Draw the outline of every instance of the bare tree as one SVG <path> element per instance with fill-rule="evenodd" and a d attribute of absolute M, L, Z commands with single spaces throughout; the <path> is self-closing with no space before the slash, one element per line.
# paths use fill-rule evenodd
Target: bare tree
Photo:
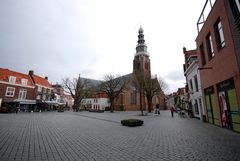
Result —
<path fill-rule="evenodd" d="M 168 85 L 165 80 L 161 77 L 158 77 L 158 81 L 161 89 L 164 93 L 168 93 L 167 92 L 169 89 Z"/>
<path fill-rule="evenodd" d="M 148 112 L 151 112 L 152 108 L 152 99 L 155 95 L 159 95 L 162 91 L 160 84 L 157 78 L 153 78 L 152 80 L 151 76 L 147 76 L 146 78 L 145 76 L 144 85 L 144 91 L 147 99 L 148 105 Z"/>
<path fill-rule="evenodd" d="M 113 112 L 114 110 L 114 102 L 115 100 L 123 90 L 125 87 L 126 82 L 124 78 L 125 77 L 117 77 L 113 75 L 109 74 L 110 75 L 105 75 L 104 78 L 104 83 L 103 81 L 100 85 L 100 89 L 106 93 L 110 101 L 110 111 Z"/>
<path fill-rule="evenodd" d="M 71 80 L 68 78 L 66 78 L 62 79 L 62 83 L 64 88 L 67 93 L 71 94 L 71 95 L 74 99 L 73 109 L 76 111 L 79 111 L 80 109 L 82 99 L 88 95 L 89 93 L 88 89 L 87 88 L 89 84 L 89 81 L 86 79 L 81 79 L 80 74 L 78 78 L 74 78 Z"/>
<path fill-rule="evenodd" d="M 139 93 L 140 97 L 140 108 L 141 114 L 143 117 L 143 102 L 144 92 L 145 80 L 144 82 L 145 77 L 142 73 L 138 72 L 139 73 L 135 73 L 134 76 L 133 84 L 134 84 L 136 88 Z"/>

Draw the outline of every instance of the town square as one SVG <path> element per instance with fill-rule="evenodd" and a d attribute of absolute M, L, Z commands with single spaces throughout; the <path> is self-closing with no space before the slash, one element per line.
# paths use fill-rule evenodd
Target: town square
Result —
<path fill-rule="evenodd" d="M 234 161 L 240 160 L 240 0 L 188 0 L 176 1 L 138 0 L 50 0 L 33 1 L 29 0 L 2 0 L 0 4 L 0 161 L 48 161 L 83 160 L 96 161 L 100 160 L 119 161 L 131 160 L 148 161 L 168 160 L 191 161 Z"/>
<path fill-rule="evenodd" d="M 92 161 L 105 160 L 113 161 L 138 160 L 146 161 L 193 160 L 239 160 L 240 156 L 240 149 L 238 148 L 240 143 L 240 134 L 206 123 L 203 123 L 198 120 L 189 118 L 182 118 L 177 115 L 172 118 L 170 112 L 167 110 L 162 112 L 159 116 L 150 115 L 146 116 L 139 116 L 141 112 L 116 112 L 112 113 L 108 112 L 103 113 L 83 112 L 76 113 L 71 111 L 62 113 L 56 112 L 29 113 L 9 114 L 0 114 L 0 157 L 0 161 L 28 161 L 36 161 L 47 160 L 51 161 L 68 160 L 88 160 Z M 126 127 L 121 125 L 120 121 L 126 118 L 139 118 L 144 121 L 144 125 L 137 127 Z"/>

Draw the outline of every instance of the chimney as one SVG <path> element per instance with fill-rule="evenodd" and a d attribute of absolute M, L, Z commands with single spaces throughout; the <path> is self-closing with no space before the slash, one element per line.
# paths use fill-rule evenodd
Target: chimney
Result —
<path fill-rule="evenodd" d="M 32 70 L 30 70 L 29 73 L 30 76 L 33 76 L 34 75 L 34 71 Z"/>
<path fill-rule="evenodd" d="M 45 76 L 45 79 L 48 80 L 48 78 L 49 77 Z"/>
<path fill-rule="evenodd" d="M 183 53 L 187 52 L 186 51 L 186 47 L 183 47 Z"/>

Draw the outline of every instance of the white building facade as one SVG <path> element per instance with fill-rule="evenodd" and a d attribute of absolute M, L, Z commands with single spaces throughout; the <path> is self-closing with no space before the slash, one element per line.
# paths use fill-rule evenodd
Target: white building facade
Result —
<path fill-rule="evenodd" d="M 99 111 L 104 111 L 106 107 L 109 107 L 110 106 L 109 99 L 107 98 L 85 98 L 87 99 L 82 99 L 81 104 L 81 109 L 90 110 L 88 109 Z"/>
<path fill-rule="evenodd" d="M 201 87 L 200 74 L 197 58 L 197 56 L 190 56 L 188 59 L 189 67 L 186 69 L 185 74 L 187 81 L 187 82 L 189 89 L 189 100 L 190 104 L 192 107 L 193 116 L 201 120 L 205 119 L 202 117 L 206 115 L 206 114 L 203 100 Z"/>

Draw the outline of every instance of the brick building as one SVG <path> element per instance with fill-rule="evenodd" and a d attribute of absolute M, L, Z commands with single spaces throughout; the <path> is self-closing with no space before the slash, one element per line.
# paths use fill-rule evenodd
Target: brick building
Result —
<path fill-rule="evenodd" d="M 150 56 L 147 50 L 147 46 L 145 43 L 145 41 L 142 27 L 141 26 L 138 32 L 138 43 L 136 47 L 136 52 L 134 56 L 133 65 L 133 73 L 128 74 L 121 77 L 127 82 L 126 87 L 120 95 L 116 101 L 116 109 L 119 110 L 140 110 L 140 94 L 136 88 L 134 82 L 135 76 L 139 74 L 139 75 L 146 76 L 151 76 L 151 65 Z M 163 92 L 161 92 L 157 95 L 155 95 L 152 99 L 152 108 L 159 104 L 160 108 L 163 109 L 165 108 L 165 96 Z M 144 110 L 148 110 L 147 100 L 145 96 L 144 98 L 143 96 L 142 103 Z M 151 79 L 157 81 L 157 77 L 155 77 Z"/>
<path fill-rule="evenodd" d="M 6 107 L 7 106 L 11 111 L 15 110 L 15 108 L 20 106 L 21 109 L 31 108 L 35 103 L 36 105 L 35 94 L 35 87 L 33 82 L 29 75 L 24 74 L 13 71 L 6 69 L 0 68 L 0 97 L 2 104 L 2 106 Z"/>
<path fill-rule="evenodd" d="M 7 107 L 12 111 L 17 107 L 21 107 L 19 108 L 24 111 L 26 110 L 33 111 L 37 111 L 41 110 L 48 109 L 51 104 L 51 100 L 52 88 L 46 77 L 44 78 L 37 75 L 35 75 L 33 71 L 29 71 L 29 74 L 25 74 L 13 71 L 6 69 L 0 68 L 0 98 L 2 106 Z"/>
<path fill-rule="evenodd" d="M 225 127 L 240 132 L 240 0 L 217 0 L 215 1 L 207 0 L 197 24 L 198 26 L 198 35 L 196 39 L 197 49 L 197 54 L 199 58 L 199 66 L 201 78 L 201 83 L 206 107 L 207 113 L 207 118 L 208 122 L 218 126 Z M 211 10 L 204 15 L 209 7 Z"/>
<path fill-rule="evenodd" d="M 136 52 L 134 56 L 133 65 L 133 72 L 129 74 L 127 74 L 117 78 L 115 79 L 120 79 L 126 82 L 125 88 L 124 89 L 116 99 L 114 103 L 115 105 L 115 110 L 122 110 L 133 111 L 140 110 L 140 94 L 138 90 L 135 88 L 136 84 L 134 84 L 136 77 L 134 77 L 138 74 L 139 74 L 143 76 L 151 76 L 151 71 L 150 56 L 148 52 L 147 51 L 147 45 L 145 44 L 144 33 L 143 35 L 143 30 L 140 26 L 140 28 L 138 32 L 138 43 L 136 47 Z M 96 90 L 91 97 L 86 98 L 81 101 L 83 101 L 82 108 L 87 109 L 91 109 L 95 110 L 99 109 L 98 107 L 104 107 L 105 108 L 101 108 L 102 109 L 106 108 L 108 100 L 106 99 L 107 95 L 97 90 L 97 84 L 101 84 L 101 81 L 96 81 L 96 80 L 91 84 L 95 84 L 94 89 L 96 89 Z M 165 109 L 165 95 L 162 91 L 157 95 L 155 95 L 152 99 L 152 107 L 150 108 L 156 107 L 157 103 L 161 109 Z M 147 101 L 146 97 L 142 96 L 142 103 L 144 110 L 148 109 Z M 102 106 L 98 103 L 96 106 L 96 102 L 100 102 L 101 99 L 104 100 L 103 106 Z M 157 81 L 157 77 L 156 76 L 151 80 L 156 81 Z"/>
<path fill-rule="evenodd" d="M 44 77 L 44 78 L 35 74 L 33 70 L 30 70 L 29 73 L 29 75 L 33 82 L 35 86 L 35 93 L 36 105 L 35 109 L 31 109 L 37 111 L 48 110 L 53 109 L 53 104 L 55 104 L 55 102 L 51 99 L 53 99 L 52 97 L 53 89 L 51 85 L 48 81 L 48 77 Z"/>

